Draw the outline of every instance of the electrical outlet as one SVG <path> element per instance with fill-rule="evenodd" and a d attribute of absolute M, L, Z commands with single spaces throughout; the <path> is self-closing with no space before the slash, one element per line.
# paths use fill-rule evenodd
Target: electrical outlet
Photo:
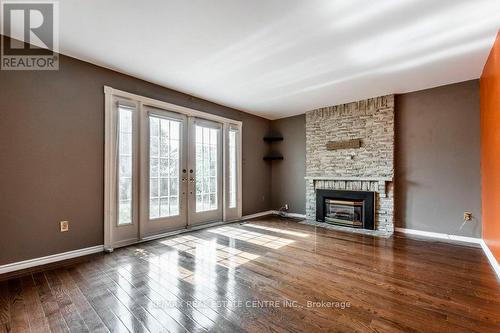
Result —
<path fill-rule="evenodd" d="M 468 221 L 466 222 L 472 221 L 473 215 L 472 217 L 472 212 L 464 212 L 464 221 Z"/>
<path fill-rule="evenodd" d="M 69 231 L 69 221 L 60 221 L 60 230 L 61 232 L 65 232 Z"/>

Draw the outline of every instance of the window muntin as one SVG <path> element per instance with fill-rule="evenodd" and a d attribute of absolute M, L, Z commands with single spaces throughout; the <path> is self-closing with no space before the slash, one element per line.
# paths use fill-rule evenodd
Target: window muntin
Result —
<path fill-rule="evenodd" d="M 149 119 L 150 131 L 149 162 L 150 170 L 149 177 L 150 181 L 149 200 L 149 215 L 150 219 L 154 219 L 175 216 L 179 215 L 180 208 L 179 195 L 179 191 L 180 183 L 179 179 L 180 159 L 180 139 L 181 125 L 180 121 L 152 116 Z"/>
<path fill-rule="evenodd" d="M 195 152 L 196 174 L 196 212 L 201 212 L 215 210 L 218 208 L 218 185 L 217 181 L 218 169 L 218 142 L 219 130 L 217 129 L 195 125 Z"/>

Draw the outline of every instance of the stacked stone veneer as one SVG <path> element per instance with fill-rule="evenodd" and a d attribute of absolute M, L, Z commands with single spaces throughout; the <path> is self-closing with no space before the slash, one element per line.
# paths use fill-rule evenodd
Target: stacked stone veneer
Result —
<path fill-rule="evenodd" d="M 394 168 L 394 95 L 389 95 L 356 102 L 313 110 L 306 113 L 306 214 L 308 219 L 315 220 L 316 202 L 315 189 L 356 190 L 376 192 L 376 207 L 375 222 L 376 230 L 392 233 L 394 229 L 394 188 L 393 184 Z M 361 148 L 354 149 L 326 150 L 326 144 L 330 141 L 342 141 L 350 139 L 361 139 Z"/>

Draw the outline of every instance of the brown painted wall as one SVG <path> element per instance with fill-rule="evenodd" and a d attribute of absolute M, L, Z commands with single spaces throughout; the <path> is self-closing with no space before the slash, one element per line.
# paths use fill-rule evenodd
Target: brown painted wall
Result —
<path fill-rule="evenodd" d="M 396 226 L 413 229 L 477 237 L 481 236 L 481 200 L 479 154 L 479 91 L 478 80 L 396 96 L 396 171 Z M 284 153 L 285 161 L 273 162 L 272 173 L 272 190 L 273 208 L 277 210 L 283 203 L 289 203 L 291 212 L 305 214 L 305 186 L 303 180 L 305 173 L 305 117 L 304 115 L 272 121 L 272 127 L 284 134 L 285 140 L 277 147 Z M 475 217 L 474 222 L 466 225 L 460 230 L 464 211 L 472 211 Z"/>
<path fill-rule="evenodd" d="M 396 182 L 395 192 L 396 206 L 396 227 L 475 237 L 481 237 L 481 205 L 479 84 L 476 80 L 396 96 L 396 152 L 395 156 Z M 475 217 L 473 223 L 468 223 L 460 230 L 463 220 L 463 211 L 471 211 Z"/>
<path fill-rule="evenodd" d="M 0 71 L 0 219 L 1 223 L 0 264 L 12 262 L 102 244 L 103 240 L 103 203 L 104 85 L 234 119 L 243 121 L 243 215 L 278 208 L 285 203 L 290 204 L 290 212 L 304 214 L 305 207 L 305 115 L 271 121 L 203 100 L 62 55 L 59 72 L 16 72 Z M 479 237 L 481 230 L 481 209 L 479 167 L 479 93 L 478 80 L 398 96 L 396 107 L 396 192 L 397 225 L 401 227 Z M 275 147 L 284 154 L 284 161 L 264 162 L 262 158 L 268 148 L 261 138 L 271 131 L 271 127 L 285 136 L 285 140 Z M 478 220 L 459 230 L 464 210 L 471 210 Z M 59 233 L 59 220 L 70 220 L 70 232 Z"/>
<path fill-rule="evenodd" d="M 61 56 L 60 70 L 51 72 L 43 71 L 10 72 L 0 70 L 0 218 L 1 224 L 0 265 L 17 261 L 103 244 L 103 211 L 104 85 L 230 118 L 243 121 L 243 215 L 270 210 L 271 176 L 271 166 L 261 159 L 267 148 L 262 138 L 268 132 L 270 124 L 268 120 L 171 90 L 128 76 L 65 56 Z M 70 232 L 59 233 L 59 220 L 70 220 Z"/>
<path fill-rule="evenodd" d="M 272 205 L 273 209 L 278 209 L 286 203 L 289 205 L 289 213 L 305 214 L 305 152 L 306 148 L 305 129 L 305 114 L 296 116 L 280 119 L 272 122 L 272 126 L 273 132 L 282 134 L 285 139 L 281 142 L 274 144 L 274 148 L 283 154 L 285 160 L 272 162 Z"/>

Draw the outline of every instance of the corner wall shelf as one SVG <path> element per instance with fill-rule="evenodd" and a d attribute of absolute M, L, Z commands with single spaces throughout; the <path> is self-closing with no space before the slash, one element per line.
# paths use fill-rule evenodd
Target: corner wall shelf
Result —
<path fill-rule="evenodd" d="M 269 156 L 265 156 L 263 159 L 267 161 L 279 160 L 283 160 L 285 158 L 281 155 L 267 155 Z"/>
<path fill-rule="evenodd" d="M 263 160 L 268 161 L 274 161 L 283 160 L 284 158 L 282 154 L 274 149 L 275 147 L 275 143 L 280 142 L 284 140 L 283 136 L 278 132 L 272 132 L 265 135 L 263 139 L 269 146 L 269 150 L 267 154 L 263 157 Z"/>
<path fill-rule="evenodd" d="M 283 141 L 283 137 L 275 136 L 271 136 L 267 137 L 264 137 L 264 141 L 268 142 L 272 142 Z"/>

